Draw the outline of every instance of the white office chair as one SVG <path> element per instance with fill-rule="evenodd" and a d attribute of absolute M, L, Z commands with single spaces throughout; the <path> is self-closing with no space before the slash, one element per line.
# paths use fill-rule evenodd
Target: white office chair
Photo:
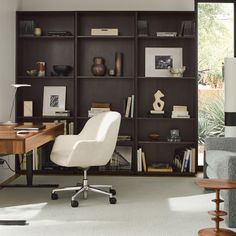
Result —
<path fill-rule="evenodd" d="M 87 191 L 91 191 L 104 194 L 109 196 L 109 200 L 111 204 L 116 204 L 116 199 L 114 196 L 116 192 L 111 185 L 88 185 L 87 174 L 88 167 L 106 165 L 111 158 L 115 148 L 120 125 L 121 115 L 117 112 L 104 112 L 89 119 L 81 132 L 77 135 L 61 135 L 56 138 L 50 157 L 51 161 L 61 166 L 68 167 L 78 167 L 82 168 L 84 172 L 83 183 L 74 187 L 69 187 L 54 189 L 51 195 L 52 200 L 58 199 L 57 192 L 66 191 L 77 191 L 75 195 L 72 196 L 71 203 L 71 207 L 78 207 L 79 203 L 76 199 L 81 192 L 86 200 L 87 196 Z M 104 187 L 109 188 L 109 192 L 99 189 Z"/>

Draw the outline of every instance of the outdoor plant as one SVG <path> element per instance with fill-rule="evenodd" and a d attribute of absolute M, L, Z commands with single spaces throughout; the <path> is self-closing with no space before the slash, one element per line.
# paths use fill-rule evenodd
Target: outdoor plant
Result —
<path fill-rule="evenodd" d="M 201 144 L 204 144 L 206 136 L 207 137 L 219 137 L 224 136 L 224 102 L 223 95 L 221 94 L 217 94 L 219 95 L 212 96 L 204 102 L 200 103 L 199 108 L 199 119 L 198 132 L 199 138 L 198 142 Z"/>

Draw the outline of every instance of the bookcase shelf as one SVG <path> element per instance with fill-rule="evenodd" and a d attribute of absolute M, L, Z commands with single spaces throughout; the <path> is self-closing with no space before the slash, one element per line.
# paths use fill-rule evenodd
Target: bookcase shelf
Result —
<path fill-rule="evenodd" d="M 71 116 L 70 117 L 62 116 L 39 116 L 27 117 L 19 116 L 18 119 L 24 121 L 35 121 L 40 120 L 38 121 L 51 120 L 72 120 L 75 118 Z"/>
<path fill-rule="evenodd" d="M 77 76 L 78 79 L 134 79 L 134 77 L 130 76 L 96 76 L 90 75 L 92 76 Z"/>
<path fill-rule="evenodd" d="M 195 122 L 196 120 L 196 118 L 167 118 L 151 117 L 137 117 L 137 120 L 148 120 L 152 119 L 162 121 L 176 121 L 174 122 L 179 121 L 184 121 L 182 120 L 186 121 Z"/>
<path fill-rule="evenodd" d="M 26 79 L 31 80 L 31 79 L 36 81 L 38 80 L 53 79 L 74 79 L 74 77 L 72 76 L 45 76 L 41 77 L 37 76 L 31 76 L 25 75 L 27 76 L 17 76 L 18 79 Z"/>
<path fill-rule="evenodd" d="M 56 40 L 72 40 L 76 37 L 72 36 L 24 36 L 20 35 L 19 37 L 18 35 L 19 39 L 35 40 L 49 40 L 47 39 L 51 40 L 49 39 Z"/>
<path fill-rule="evenodd" d="M 104 40 L 109 39 L 119 40 L 126 39 L 133 39 L 134 41 L 135 37 L 136 36 L 88 36 L 84 35 L 86 36 L 77 36 L 78 39 L 100 39 Z"/>
<path fill-rule="evenodd" d="M 198 123 L 197 116 L 197 53 L 195 32 L 192 36 L 164 37 L 157 37 L 155 32 L 179 32 L 181 25 L 183 21 L 196 21 L 196 15 L 194 11 L 92 11 L 79 11 L 41 12 L 19 11 L 16 17 L 17 32 L 16 43 L 16 83 L 28 83 L 32 85 L 30 89 L 22 89 L 17 92 L 16 103 L 16 122 L 28 121 L 37 122 L 44 122 L 58 120 L 66 120 L 67 124 L 74 122 L 74 134 L 78 134 L 88 119 L 88 112 L 93 102 L 110 103 L 112 109 L 121 113 L 122 117 L 119 135 L 128 136 L 131 140 L 117 141 L 117 148 L 125 148 L 131 150 L 131 170 L 102 170 L 98 168 L 90 168 L 89 173 L 105 175 L 160 176 L 193 176 L 197 173 L 183 172 L 151 172 L 137 171 L 137 151 L 140 147 L 144 151 L 147 165 L 158 162 L 172 163 L 176 148 L 197 148 L 197 127 Z M 161 48 L 183 48 L 183 65 L 187 67 L 182 78 L 167 77 L 145 77 L 145 51 L 146 47 Z M 66 109 L 71 111 L 71 117 L 61 117 L 57 116 L 49 117 L 42 116 L 44 86 L 66 86 Z M 105 76 L 94 76 L 91 71 L 94 58 L 99 57 L 104 58 L 106 69 L 115 69 L 115 53 L 123 53 L 122 76 L 109 76 L 107 72 Z M 45 148 L 44 162 L 41 169 L 36 171 L 37 174 L 54 173 L 78 174 L 77 170 L 66 168 L 57 168 L 50 164 L 49 157 L 52 143 Z M 163 99 L 165 103 L 164 109 L 165 113 L 163 118 L 146 115 L 153 109 L 154 93 L 160 89 L 165 95 Z M 36 25 L 42 29 L 42 36 L 24 35 L 20 32 L 20 21 L 34 21 Z M 190 115 L 190 119 L 178 118 L 171 118 L 172 109 L 174 105 L 187 106 Z M 116 36 L 95 36 L 90 33 L 92 28 L 117 28 L 120 33 Z M 42 77 L 26 75 L 27 70 L 35 69 L 38 61 L 46 62 L 46 76 Z M 70 65 L 73 69 L 69 76 L 51 76 L 53 71 L 53 65 Z M 134 94 L 134 111 L 133 118 L 125 116 L 125 100 Z M 166 142 L 171 129 L 179 129 L 183 142 Z M 33 117 L 23 117 L 23 105 L 23 101 L 33 101 Z M 146 36 L 139 35 L 139 20 L 147 22 L 148 27 Z M 63 31 L 70 32 L 72 36 L 47 36 L 49 31 Z M 149 136 L 152 132 L 160 134 L 160 141 L 149 141 Z M 196 168 L 198 158 L 196 153 Z"/>
<path fill-rule="evenodd" d="M 195 142 L 190 142 L 186 141 L 176 142 L 160 141 L 138 141 L 138 144 L 156 144 L 154 145 L 160 144 L 175 145 L 195 145 Z"/>
<path fill-rule="evenodd" d="M 179 36 L 175 37 L 161 36 L 138 36 L 139 39 L 143 39 L 158 40 L 168 40 L 166 39 L 171 40 L 180 40 L 191 39 L 195 39 L 195 36 L 185 36 L 177 37 Z"/>
<path fill-rule="evenodd" d="M 138 76 L 138 79 L 145 79 L 152 80 L 150 79 L 159 80 L 171 80 L 169 81 L 176 80 L 180 80 L 178 81 L 185 80 L 190 80 L 188 81 L 196 80 L 196 78 L 194 77 L 152 77 Z"/>

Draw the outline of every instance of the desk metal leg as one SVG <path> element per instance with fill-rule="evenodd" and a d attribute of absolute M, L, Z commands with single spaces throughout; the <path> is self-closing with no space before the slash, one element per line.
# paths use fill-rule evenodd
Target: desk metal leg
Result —
<path fill-rule="evenodd" d="M 27 153 L 26 156 L 26 177 L 27 185 L 28 187 L 32 187 L 33 183 L 33 155 L 32 151 L 31 151 Z"/>

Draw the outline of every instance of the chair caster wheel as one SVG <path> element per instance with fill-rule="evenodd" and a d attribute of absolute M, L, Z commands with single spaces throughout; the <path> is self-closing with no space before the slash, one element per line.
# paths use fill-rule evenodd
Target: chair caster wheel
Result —
<path fill-rule="evenodd" d="M 109 191 L 114 197 L 116 194 L 116 190 L 114 189 L 110 189 Z"/>
<path fill-rule="evenodd" d="M 110 204 L 116 204 L 117 201 L 116 198 L 112 197 L 110 199 L 109 197 Z"/>
<path fill-rule="evenodd" d="M 51 194 L 51 199 L 53 200 L 57 200 L 58 198 L 58 194 L 54 193 Z"/>
<path fill-rule="evenodd" d="M 77 202 L 79 201 L 73 200 L 71 202 L 71 207 L 78 207 L 79 203 Z"/>

